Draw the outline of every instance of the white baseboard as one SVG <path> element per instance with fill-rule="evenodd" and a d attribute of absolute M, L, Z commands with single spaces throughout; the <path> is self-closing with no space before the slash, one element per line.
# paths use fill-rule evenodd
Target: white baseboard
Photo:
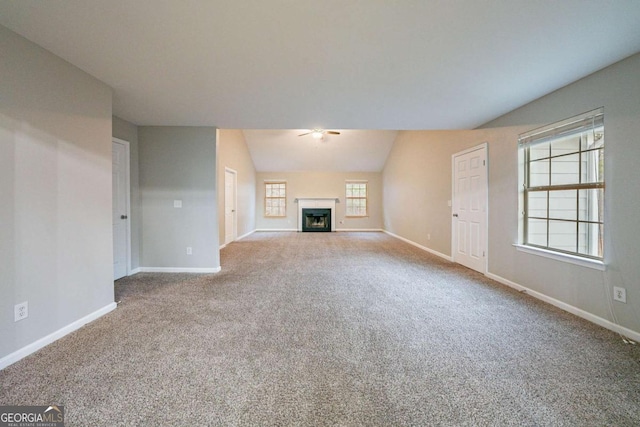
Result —
<path fill-rule="evenodd" d="M 221 267 L 211 268 L 193 268 L 171 267 L 140 267 L 140 272 L 147 272 L 170 273 L 216 273 L 221 271 Z"/>
<path fill-rule="evenodd" d="M 106 306 L 88 315 L 83 317 L 60 329 L 24 347 L 0 359 L 0 370 L 1 370 L 48 345 L 65 336 L 77 330 L 83 326 L 99 318 L 115 309 L 117 305 L 114 301 Z"/>
<path fill-rule="evenodd" d="M 136 274 L 141 272 L 141 268 L 139 267 L 134 269 L 133 269 L 129 272 L 129 276 Z"/>
<path fill-rule="evenodd" d="M 452 257 L 431 249 L 412 241 L 390 232 L 386 230 L 381 230 L 385 233 L 389 235 L 405 242 L 421 249 L 432 254 L 442 258 L 448 261 L 453 262 L 453 258 Z"/>
<path fill-rule="evenodd" d="M 256 229 L 253 230 L 241 236 L 236 238 L 233 242 L 238 241 L 247 237 L 257 231 Z M 221 250 L 225 248 L 228 244 L 226 243 L 224 244 L 223 244 L 218 248 Z"/>
<path fill-rule="evenodd" d="M 295 229 L 257 229 L 254 231 L 259 232 L 296 232 L 299 230 Z"/>
<path fill-rule="evenodd" d="M 356 229 L 341 228 L 334 230 L 337 232 L 381 232 L 384 230 L 380 229 Z"/>
<path fill-rule="evenodd" d="M 492 273 L 488 272 L 484 275 L 489 278 L 519 291 L 524 291 L 528 294 L 538 299 L 577 316 L 636 341 L 640 343 L 640 333 L 627 328 L 568 304 L 531 289 Z"/>
<path fill-rule="evenodd" d="M 237 238 L 236 241 L 238 240 L 245 239 L 243 238 L 247 237 L 252 234 L 257 230 L 255 229 Z"/>

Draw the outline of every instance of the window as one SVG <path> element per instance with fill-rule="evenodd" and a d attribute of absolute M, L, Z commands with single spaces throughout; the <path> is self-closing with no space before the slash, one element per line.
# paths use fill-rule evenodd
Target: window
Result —
<path fill-rule="evenodd" d="M 272 217 L 282 217 L 286 216 L 286 182 L 265 182 L 265 216 Z"/>
<path fill-rule="evenodd" d="M 521 237 L 523 245 L 599 260 L 603 259 L 604 211 L 604 112 L 602 108 L 520 135 L 519 140 L 522 188 L 520 200 L 523 217 L 521 223 Z"/>
<path fill-rule="evenodd" d="M 346 217 L 362 217 L 367 216 L 367 182 L 360 181 L 358 182 L 346 182 Z"/>

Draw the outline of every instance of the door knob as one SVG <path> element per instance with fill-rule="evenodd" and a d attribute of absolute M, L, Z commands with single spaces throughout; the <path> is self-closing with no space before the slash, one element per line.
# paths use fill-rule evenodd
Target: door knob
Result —
<path fill-rule="evenodd" d="M 123 219 L 123 220 L 128 218 L 128 216 L 126 215 L 121 215 L 121 219 Z"/>
<path fill-rule="evenodd" d="M 458 215 L 459 214 L 455 213 L 454 212 L 453 217 L 458 217 Z"/>

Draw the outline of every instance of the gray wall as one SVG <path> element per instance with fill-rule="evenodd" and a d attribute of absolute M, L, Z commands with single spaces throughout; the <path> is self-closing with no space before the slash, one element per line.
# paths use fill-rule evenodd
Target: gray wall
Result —
<path fill-rule="evenodd" d="M 218 229 L 216 175 L 216 129 L 211 127 L 178 127 L 142 126 L 138 128 L 140 194 L 142 217 L 141 267 L 150 268 L 213 269 L 220 267 Z M 174 200 L 182 200 L 182 208 L 174 208 Z M 185 247 L 193 247 L 193 255 L 187 255 Z"/>
<path fill-rule="evenodd" d="M 612 303 L 613 311 L 620 324 L 635 331 L 640 331 L 640 264 L 637 259 L 640 252 L 640 226 L 636 215 L 640 211 L 639 170 L 636 163 L 640 156 L 640 54 L 637 54 L 512 112 L 484 126 L 497 142 L 491 154 L 490 181 L 496 183 L 496 188 L 491 188 L 490 214 L 490 226 L 493 230 L 490 252 L 490 271 L 604 318 L 611 319 L 607 303 L 612 293 L 611 286 L 621 286 L 627 289 L 627 304 Z M 517 167 L 515 159 L 517 134 L 544 124 L 551 123 L 601 106 L 605 107 L 605 262 L 608 268 L 605 273 L 519 252 L 506 243 L 517 241 L 517 191 L 511 180 L 515 178 Z"/>
<path fill-rule="evenodd" d="M 378 172 L 319 172 L 308 171 L 304 172 L 260 172 L 256 174 L 256 228 L 261 230 L 276 229 L 296 229 L 298 205 L 294 202 L 294 198 L 340 198 L 340 203 L 336 204 L 336 229 L 382 229 L 382 174 Z M 345 218 L 345 184 L 347 180 L 368 180 L 368 216 L 363 218 Z M 287 218 L 264 217 L 264 199 L 265 195 L 264 180 L 283 179 L 287 181 Z"/>
<path fill-rule="evenodd" d="M 637 260 L 640 252 L 639 226 L 635 213 L 640 211 L 639 173 L 635 162 L 640 156 L 640 119 L 640 55 L 636 55 L 513 111 L 475 131 L 425 132 L 402 132 L 392 150 L 383 173 L 385 208 L 385 221 L 388 230 L 439 252 L 450 255 L 451 212 L 445 201 L 451 198 L 451 154 L 487 141 L 489 145 L 489 201 L 488 268 L 491 273 L 604 319 L 612 320 L 611 309 L 620 324 L 636 332 L 640 331 L 640 264 Z M 517 251 L 512 245 L 518 241 L 518 192 L 517 135 L 525 131 L 600 107 L 605 106 L 605 176 L 606 182 L 605 227 L 605 259 L 607 271 L 603 272 Z M 627 288 L 627 304 L 609 303 L 612 285 Z M 417 224 L 413 211 L 426 211 L 426 224 Z M 430 229 L 432 236 L 431 242 L 425 238 Z"/>
<path fill-rule="evenodd" d="M 139 184 L 139 169 L 138 165 L 139 161 L 138 148 L 138 127 L 134 124 L 124 120 L 116 116 L 112 116 L 112 131 L 113 137 L 130 142 L 130 203 L 131 215 L 130 219 L 131 233 L 131 265 L 132 269 L 140 268 L 141 218 Z"/>
<path fill-rule="evenodd" d="M 398 135 L 383 170 L 384 225 L 386 230 L 447 256 L 451 255 L 451 209 L 448 204 L 452 197 L 451 155 L 482 142 L 480 136 L 471 131 L 402 131 Z"/>
<path fill-rule="evenodd" d="M 241 130 L 221 129 L 218 134 L 218 195 L 219 228 L 220 244 L 224 243 L 225 233 L 225 219 L 224 210 L 225 196 L 224 192 L 225 180 L 225 167 L 231 168 L 237 172 L 237 236 L 240 237 L 255 230 L 256 206 L 256 171 L 243 134 Z"/>
<path fill-rule="evenodd" d="M 0 157 L 0 299 L 0 359 L 72 323 L 113 303 L 113 275 L 111 193 L 112 180 L 111 171 L 111 91 L 109 87 L 73 66 L 5 28 L 0 26 Z M 27 319 L 14 323 L 14 304 L 28 300 L 29 314 Z"/>

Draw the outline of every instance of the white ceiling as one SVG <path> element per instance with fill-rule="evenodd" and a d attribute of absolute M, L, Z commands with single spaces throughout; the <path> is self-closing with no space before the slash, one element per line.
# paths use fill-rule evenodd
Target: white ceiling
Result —
<path fill-rule="evenodd" d="M 541 96 L 626 57 L 640 51 L 640 0 L 457 0 L 453 1 L 325 0 L 20 0 L 0 0 L 0 23 L 110 85 L 114 90 L 113 113 L 138 125 L 212 126 L 240 129 L 272 129 L 268 131 L 244 131 L 256 168 L 260 171 L 308 170 L 381 170 L 393 141 L 394 132 L 348 131 L 319 143 L 311 138 L 301 141 L 296 132 L 275 129 L 471 129 Z"/>
<path fill-rule="evenodd" d="M 322 140 L 316 140 L 311 135 L 299 136 L 309 130 L 300 129 L 298 130 L 245 130 L 244 135 L 257 171 L 261 172 L 288 171 L 331 171 L 354 172 L 376 172 L 381 171 L 397 135 L 397 131 L 381 130 L 339 130 L 341 135 L 325 135 Z"/>
<path fill-rule="evenodd" d="M 0 0 L 0 23 L 90 73 L 114 88 L 114 114 L 140 125 L 203 125 L 242 129 L 340 128 L 345 129 L 438 129 L 472 128 L 640 50 L 640 0 L 457 0 L 453 1 L 325 0 L 48 0 Z"/>

